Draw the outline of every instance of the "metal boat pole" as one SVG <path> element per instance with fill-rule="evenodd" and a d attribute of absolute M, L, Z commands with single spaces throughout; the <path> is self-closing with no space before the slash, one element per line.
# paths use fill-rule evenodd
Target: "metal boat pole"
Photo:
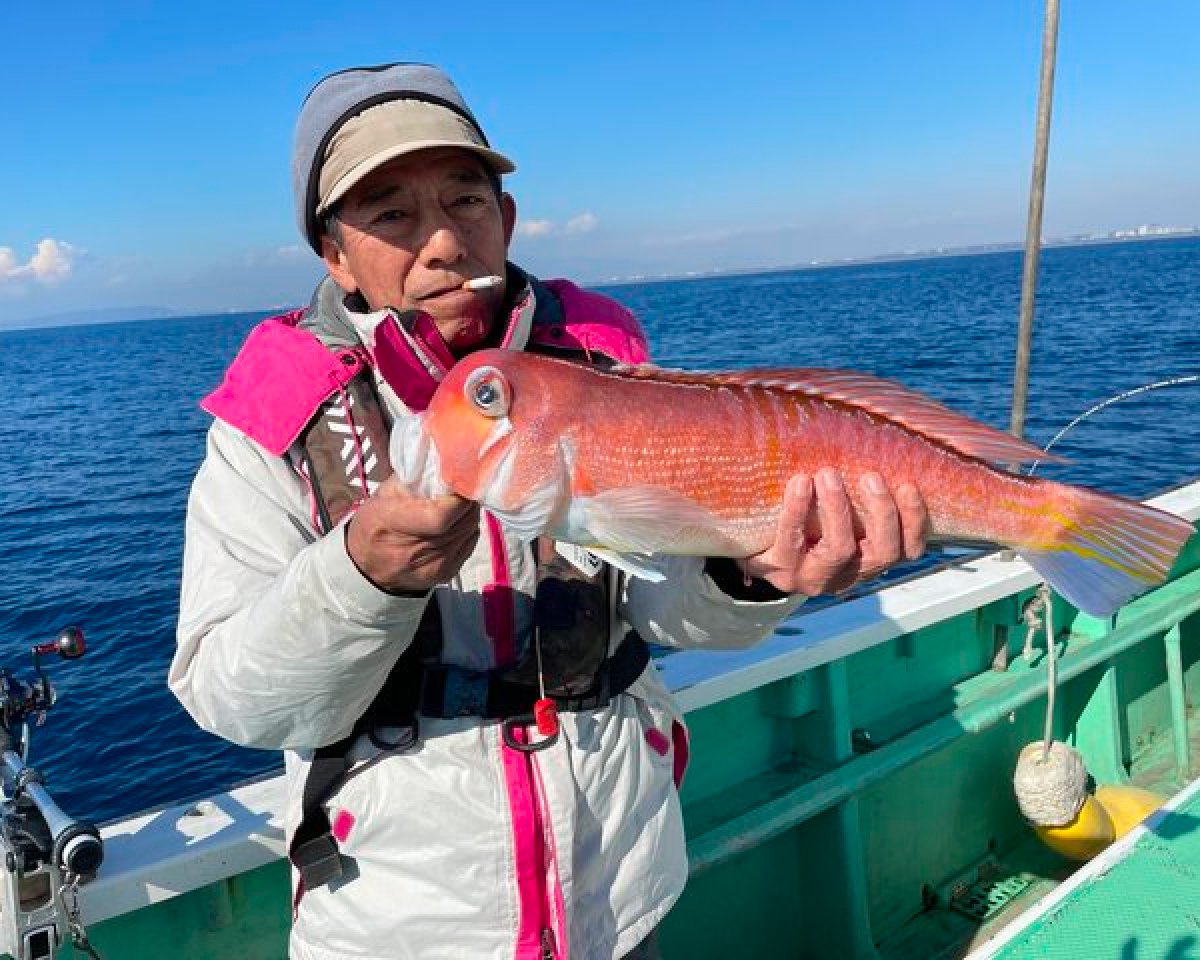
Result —
<path fill-rule="evenodd" d="M 1049 135 L 1052 105 L 1059 13 L 1059 0 L 1046 0 L 1043 35 L 1040 83 L 1036 122 L 1035 151 L 1029 205 L 1022 277 L 1017 350 L 1010 432 L 1019 438 L 1023 435 L 1028 386 L 1034 308 L 1039 264 Z"/>

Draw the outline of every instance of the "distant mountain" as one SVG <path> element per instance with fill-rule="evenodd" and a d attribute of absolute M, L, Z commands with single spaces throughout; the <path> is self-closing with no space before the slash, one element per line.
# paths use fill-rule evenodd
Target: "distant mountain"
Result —
<path fill-rule="evenodd" d="M 49 314 L 23 320 L 10 324 L 0 317 L 0 329 L 10 329 L 95 324 L 174 317 L 179 315 L 177 311 L 161 306 L 144 305 L 140 306 L 86 309 Z"/>

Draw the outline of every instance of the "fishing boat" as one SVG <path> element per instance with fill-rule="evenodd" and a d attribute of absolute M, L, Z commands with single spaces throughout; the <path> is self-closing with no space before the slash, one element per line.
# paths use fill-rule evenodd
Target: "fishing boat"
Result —
<path fill-rule="evenodd" d="M 1020 748 L 1041 735 L 1049 686 L 1043 632 L 1029 623 L 1040 580 L 1025 563 L 1001 553 L 972 555 L 814 612 L 797 614 L 761 646 L 741 652 L 676 652 L 658 660 L 658 670 L 687 713 L 694 761 L 681 788 L 692 874 L 682 899 L 662 925 L 661 948 L 665 958 L 752 956 L 921 960 L 943 957 L 1077 957 L 1084 941 L 1090 958 L 1175 958 L 1170 945 L 1195 942 L 1195 904 L 1200 902 L 1200 781 L 1191 783 L 1200 731 L 1200 537 L 1193 537 L 1166 583 L 1101 621 L 1053 600 L 1057 672 L 1054 733 L 1078 750 L 1097 784 L 1138 784 L 1164 797 L 1164 807 L 1082 867 L 1043 844 L 1018 812 L 1011 779 Z M 290 902 L 283 822 L 285 780 L 273 775 L 206 799 L 165 807 L 102 825 L 103 862 L 94 879 L 61 896 L 17 871 L 4 873 L 3 923 L 11 953 L 39 928 L 70 943 L 66 908 L 78 904 L 77 919 L 96 955 L 106 959 L 286 958 Z M 1200 481 L 1163 494 L 1151 502 L 1194 520 L 1200 516 Z M 1031 629 L 1037 638 L 1030 656 L 1024 648 Z"/>

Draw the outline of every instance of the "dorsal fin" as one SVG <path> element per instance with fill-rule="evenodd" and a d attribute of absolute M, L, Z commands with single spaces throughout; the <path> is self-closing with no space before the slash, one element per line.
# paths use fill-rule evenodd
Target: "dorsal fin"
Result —
<path fill-rule="evenodd" d="M 619 377 L 695 386 L 747 388 L 802 395 L 860 409 L 872 415 L 886 419 L 968 456 L 999 463 L 1016 463 L 1037 460 L 1045 462 L 1066 462 L 1063 458 L 957 412 L 926 396 L 894 382 L 855 371 L 820 368 L 760 368 L 737 371 L 706 372 L 674 370 L 646 365 L 620 365 L 604 372 Z"/>

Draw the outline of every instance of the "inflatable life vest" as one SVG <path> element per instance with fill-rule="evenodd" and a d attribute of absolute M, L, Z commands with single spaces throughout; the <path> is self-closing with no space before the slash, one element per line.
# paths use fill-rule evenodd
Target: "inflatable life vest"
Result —
<path fill-rule="evenodd" d="M 419 740 L 418 716 L 474 716 L 501 721 L 508 746 L 529 751 L 546 746 L 557 736 L 555 712 L 596 709 L 635 682 L 650 660 L 645 642 L 631 631 L 609 657 L 610 574 L 606 565 L 570 562 L 549 541 L 534 544 L 537 573 L 534 615 L 540 661 L 526 648 L 523 656 L 492 671 L 468 671 L 438 663 L 442 629 L 436 601 L 428 602 L 414 641 L 398 661 L 377 697 L 345 739 L 316 750 L 302 793 L 302 817 L 288 852 L 301 874 L 301 890 L 324 884 L 342 873 L 343 863 L 323 806 L 347 772 L 347 752 L 363 734 L 382 748 L 401 751 Z M 316 309 L 295 311 L 265 320 L 252 331 L 221 385 L 200 404 L 290 464 L 308 491 L 313 527 L 323 535 L 332 530 L 390 476 L 388 419 L 373 380 L 376 370 L 411 411 L 422 411 L 454 359 L 428 314 L 387 314 L 376 328 L 374 349 L 324 342 Z M 540 283 L 530 278 L 531 316 L 524 303 L 512 311 L 500 345 L 526 340 L 526 349 L 603 365 L 644 362 L 649 357 L 645 337 L 633 316 L 617 303 L 562 280 Z M 522 734 L 531 723 L 544 737 L 531 742 Z"/>

